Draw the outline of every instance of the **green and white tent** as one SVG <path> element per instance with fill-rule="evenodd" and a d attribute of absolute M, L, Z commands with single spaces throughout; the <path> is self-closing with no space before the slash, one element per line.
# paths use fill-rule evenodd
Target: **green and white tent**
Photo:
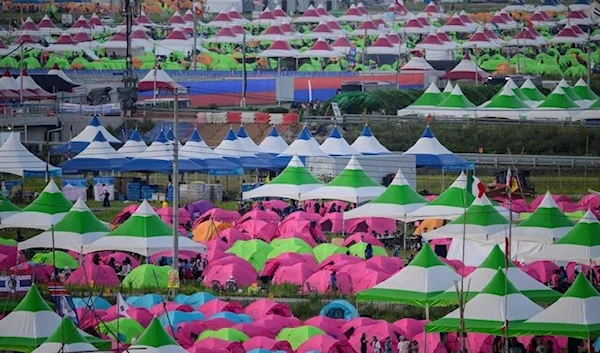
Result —
<path fill-rule="evenodd" d="M 425 307 L 432 305 L 436 305 L 435 297 L 455 285 L 461 278 L 451 267 L 443 263 L 432 250 L 427 242 L 421 250 L 407 266 L 386 280 L 380 283 L 374 287 L 357 293 L 357 301 L 370 301 L 404 303 L 416 306 Z"/>
<path fill-rule="evenodd" d="M 475 105 L 471 102 L 468 99 L 464 94 L 460 88 L 458 84 L 453 88 L 451 93 L 437 106 L 438 108 L 457 109 L 471 108 L 475 108 Z"/>
<path fill-rule="evenodd" d="M 591 101 L 595 101 L 599 98 L 597 94 L 592 91 L 592 90 L 582 78 L 579 78 L 573 87 L 573 93 L 574 93 L 580 98 L 584 100 Z"/>
<path fill-rule="evenodd" d="M 527 98 L 530 101 L 536 102 L 540 102 L 545 101 L 546 97 L 533 83 L 528 77 L 525 82 L 521 85 L 520 90 Z"/>
<path fill-rule="evenodd" d="M 14 205 L 11 201 L 6 198 L 3 193 L 0 192 L 0 224 L 1 224 L 3 220 L 18 213 L 20 209 Z"/>
<path fill-rule="evenodd" d="M 538 336 L 550 335 L 565 336 L 590 340 L 600 336 L 600 294 L 586 279 L 584 274 L 580 273 L 571 286 L 562 297 L 543 311 L 534 316 L 515 328 L 516 333 L 520 335 L 534 335 Z"/>
<path fill-rule="evenodd" d="M 521 101 L 526 102 L 530 100 L 528 96 L 525 95 L 512 79 L 512 78 L 509 77 L 506 81 L 506 82 L 503 88 L 507 88 L 511 89 L 514 93 Z M 495 95 L 497 96 L 503 91 L 501 90 Z"/>
<path fill-rule="evenodd" d="M 84 246 L 89 244 L 101 238 L 110 232 L 107 226 L 94 215 L 82 199 L 78 199 L 71 209 L 68 214 L 51 229 L 18 244 L 19 250 L 38 248 L 52 248 L 70 250 L 81 253 Z"/>
<path fill-rule="evenodd" d="M 69 318 L 63 318 L 60 325 L 56 329 L 52 335 L 43 343 L 31 353 L 60 353 L 93 352 L 99 350 L 86 340 Z"/>
<path fill-rule="evenodd" d="M 412 188 L 404 176 L 401 170 L 398 170 L 392 182 L 383 193 L 376 198 L 365 204 L 359 207 L 344 213 L 344 218 L 349 219 L 365 217 L 376 217 L 387 218 L 404 221 L 408 214 L 427 204 L 427 201 Z"/>
<path fill-rule="evenodd" d="M 532 259 L 541 259 L 555 261 L 574 261 L 579 263 L 588 265 L 596 261 L 600 261 L 600 223 L 590 209 L 585 214 L 571 230 L 553 244 L 546 247 L 539 252 L 531 256 Z"/>
<path fill-rule="evenodd" d="M 582 98 L 577 95 L 574 91 L 574 90 L 565 79 L 561 79 L 557 85 L 557 87 L 561 87 L 562 89 L 569 98 L 574 102 L 576 102 L 582 100 Z"/>
<path fill-rule="evenodd" d="M 442 90 L 442 95 L 446 98 L 451 94 L 454 88 L 449 80 L 448 80 L 446 85 L 443 91 Z"/>
<path fill-rule="evenodd" d="M 513 109 L 528 110 L 529 106 L 525 103 L 514 93 L 514 89 L 512 89 L 505 85 L 500 92 L 496 95 L 489 101 L 484 103 L 483 108 L 488 109 Z"/>
<path fill-rule="evenodd" d="M 549 244 L 562 237 L 575 225 L 558 207 L 551 194 L 547 192 L 536 210 L 526 219 L 517 226 L 512 227 L 511 241 L 523 241 Z M 506 231 L 502 231 L 490 237 L 490 239 L 499 243 L 504 243 L 504 239 L 508 236 Z"/>
<path fill-rule="evenodd" d="M 413 221 L 431 218 L 451 220 L 458 218 L 471 204 L 474 201 L 475 197 L 471 191 L 465 191 L 467 187 L 467 176 L 461 172 L 457 179 L 442 193 L 434 200 L 430 202 L 426 205 L 408 214 L 405 221 Z M 474 185 L 479 180 L 474 177 L 475 180 Z"/>
<path fill-rule="evenodd" d="M 511 336 L 516 326 L 540 313 L 543 309 L 517 290 L 513 284 L 506 277 L 502 270 L 496 270 L 495 275 L 480 293 L 464 305 L 464 324 L 466 332 L 486 333 L 498 335 L 502 335 L 507 328 Z M 460 308 L 425 326 L 426 332 L 459 332 L 461 324 Z"/>
<path fill-rule="evenodd" d="M 408 107 L 434 107 L 440 104 L 446 97 L 441 92 L 437 86 L 432 82 L 422 95 Z"/>
<path fill-rule="evenodd" d="M 508 229 L 509 223 L 506 217 L 498 212 L 496 208 L 492 205 L 485 194 L 481 198 L 476 198 L 466 211 L 447 225 L 423 234 L 423 238 L 429 240 L 433 239 L 452 238 L 457 238 L 461 239 L 485 241 L 492 235 Z"/>
<path fill-rule="evenodd" d="M 173 229 L 161 219 L 155 212 L 145 199 L 132 216 L 117 228 L 102 238 L 88 245 L 84 246 L 84 253 L 88 253 L 107 250 L 118 251 L 124 251 L 139 254 L 147 257 L 159 252 L 172 249 L 173 245 Z M 206 247 L 184 236 L 179 236 L 179 249 L 193 251 L 202 252 L 206 252 Z"/>
<path fill-rule="evenodd" d="M 144 331 L 129 349 L 133 352 L 139 350 L 148 353 L 187 353 L 187 351 L 178 344 L 164 329 L 161 325 L 159 320 L 155 317 Z"/>
<path fill-rule="evenodd" d="M 384 192 L 385 188 L 374 180 L 365 172 L 355 156 L 352 156 L 344 169 L 338 176 L 328 183 L 318 188 L 301 194 L 300 197 L 301 200 L 325 199 L 340 200 L 359 204 L 374 199 Z"/>
<path fill-rule="evenodd" d="M 30 204 L 20 212 L 3 220 L 0 228 L 29 228 L 46 230 L 57 223 L 64 218 L 73 205 L 70 201 L 65 198 L 61 191 L 52 179 L 39 196 Z"/>
<path fill-rule="evenodd" d="M 243 193 L 243 199 L 247 199 L 271 197 L 283 198 L 297 200 L 300 198 L 301 193 L 310 191 L 323 185 L 323 183 L 311 174 L 297 155 L 294 155 L 284 170 L 275 178 L 268 183 L 257 188 Z"/>
<path fill-rule="evenodd" d="M 561 86 L 556 86 L 556 87 L 537 108 L 562 109 L 576 109 L 580 106 L 572 100 L 568 94 L 564 90 Z"/>
<path fill-rule="evenodd" d="M 33 285 L 18 305 L 14 308 L 12 312 L 5 317 L 0 322 L 0 350 L 22 352 L 31 352 L 49 338 L 61 324 L 61 317 L 51 309 L 41 296 L 36 286 Z M 91 343 L 98 348 L 106 348 L 107 342 L 79 330 L 78 332 Z"/>
<path fill-rule="evenodd" d="M 533 301 L 538 302 L 553 302 L 559 298 L 561 294 L 551 289 L 528 275 L 523 271 L 518 268 L 509 260 L 508 272 L 506 272 L 505 265 L 505 255 L 498 245 L 495 245 L 487 256 L 477 269 L 476 269 L 464 279 L 465 287 L 468 287 L 468 292 L 465 294 L 466 300 L 470 300 L 484 289 L 496 273 L 498 269 L 502 269 L 505 273 L 508 273 L 508 278 L 513 285 L 524 295 Z M 446 302 L 450 304 L 459 304 L 458 294 L 454 288 L 450 288 L 436 298 L 437 300 Z"/>

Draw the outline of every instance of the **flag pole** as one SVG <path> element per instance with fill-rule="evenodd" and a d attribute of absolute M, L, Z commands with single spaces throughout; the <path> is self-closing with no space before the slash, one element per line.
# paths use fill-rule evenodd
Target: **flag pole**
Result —
<path fill-rule="evenodd" d="M 508 353 L 509 351 L 508 338 L 508 330 L 509 326 L 508 315 L 508 273 L 511 256 L 512 234 L 512 212 L 513 214 L 512 205 L 512 174 L 510 166 L 507 171 L 506 180 L 506 189 L 508 197 L 509 214 L 508 236 L 505 240 L 505 272 L 504 313 L 504 317 L 505 321 L 504 326 L 504 344 L 505 352 Z"/>

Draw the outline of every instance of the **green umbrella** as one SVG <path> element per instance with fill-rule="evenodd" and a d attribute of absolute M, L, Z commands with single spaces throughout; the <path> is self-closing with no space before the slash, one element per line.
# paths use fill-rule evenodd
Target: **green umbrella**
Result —
<path fill-rule="evenodd" d="M 367 244 L 367 243 L 362 242 L 360 243 L 356 243 L 349 247 L 349 250 L 351 254 L 359 257 L 364 259 L 365 257 L 365 251 Z M 388 255 L 384 247 L 378 246 L 372 246 L 373 252 L 373 256 L 383 256 L 387 257 Z"/>
<path fill-rule="evenodd" d="M 217 330 L 206 330 L 202 332 L 198 338 L 198 341 L 208 338 L 215 338 L 227 341 L 234 342 L 239 342 L 241 343 L 246 341 L 250 338 L 246 334 L 237 329 L 231 328 L 224 328 Z"/>
<path fill-rule="evenodd" d="M 342 70 L 339 64 L 328 64 L 324 70 L 326 72 L 341 72 Z"/>
<path fill-rule="evenodd" d="M 381 65 L 379 68 L 380 71 L 394 71 L 394 70 L 391 65 L 387 64 L 383 64 L 385 65 Z"/>
<path fill-rule="evenodd" d="M 21 65 L 27 69 L 38 69 L 42 67 L 38 60 L 36 58 L 32 57 L 27 57 L 23 59 L 22 60 L 20 64 Z"/>
<path fill-rule="evenodd" d="M 274 249 L 280 247 L 285 247 L 294 246 L 303 247 L 311 249 L 311 247 L 308 243 L 303 240 L 299 238 L 277 238 L 272 241 L 271 242 L 270 244 Z"/>
<path fill-rule="evenodd" d="M 323 243 L 316 246 L 313 250 L 313 254 L 319 264 L 328 257 L 334 254 L 346 254 L 348 250 L 346 247 L 337 246 L 331 243 Z"/>
<path fill-rule="evenodd" d="M 19 67 L 19 63 L 17 61 L 14 57 L 9 57 L 7 56 L 1 59 L 0 60 L 0 67 L 9 68 L 17 68 Z"/>
<path fill-rule="evenodd" d="M 55 267 L 62 269 L 67 268 L 74 269 L 78 267 L 78 262 L 72 256 L 65 252 L 61 251 L 54 251 L 54 257 L 52 252 L 42 253 L 38 253 L 33 256 L 31 262 L 39 264 L 47 264 L 51 265 L 56 261 Z"/>
<path fill-rule="evenodd" d="M 212 70 L 219 71 L 231 71 L 235 69 L 235 66 L 230 65 L 229 63 L 223 62 L 217 62 L 217 63 L 210 66 Z"/>
<path fill-rule="evenodd" d="M 235 255 L 246 260 L 258 271 L 262 270 L 263 266 L 267 259 L 267 255 L 273 250 L 273 247 L 261 240 L 255 239 L 247 241 L 236 241 L 233 245 L 227 252 Z"/>
<path fill-rule="evenodd" d="M 302 344 L 311 338 L 318 335 L 327 335 L 324 331 L 316 327 L 308 325 L 291 328 L 283 328 L 279 333 L 276 338 L 277 340 L 282 341 L 287 341 L 291 346 L 295 350 L 299 348 Z"/>
<path fill-rule="evenodd" d="M 134 269 L 123 279 L 122 284 L 123 287 L 135 289 L 160 288 L 168 288 L 169 279 L 169 271 L 172 269 L 168 266 L 159 266 L 144 264 Z"/>
<path fill-rule="evenodd" d="M 118 318 L 118 319 L 105 323 L 103 322 L 98 325 L 98 330 L 99 332 L 108 336 L 113 340 L 120 339 L 122 340 L 122 343 L 130 344 L 136 338 L 140 336 L 143 332 L 144 328 L 141 324 L 134 320 L 130 318 Z M 115 337 L 115 334 L 120 337 Z"/>

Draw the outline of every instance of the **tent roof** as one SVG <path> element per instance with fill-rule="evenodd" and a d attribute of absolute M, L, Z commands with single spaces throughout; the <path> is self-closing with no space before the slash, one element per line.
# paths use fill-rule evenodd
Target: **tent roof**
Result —
<path fill-rule="evenodd" d="M 561 86 L 557 85 L 555 88 L 537 108 L 564 109 L 575 109 L 580 108 L 566 93 Z"/>
<path fill-rule="evenodd" d="M 490 75 L 486 71 L 481 69 L 467 54 L 454 68 L 440 77 L 441 79 L 446 80 L 470 80 L 482 82 L 487 79 Z"/>
<path fill-rule="evenodd" d="M 373 134 L 367 123 L 365 125 L 360 134 L 356 139 L 351 146 L 353 148 L 359 152 L 365 155 L 369 155 L 392 154 L 385 146 L 383 146 Z"/>
<path fill-rule="evenodd" d="M 417 167 L 423 167 L 449 169 L 463 169 L 465 168 L 472 169 L 473 164 L 455 155 L 440 143 L 431 130 L 429 126 L 427 126 L 418 141 L 406 151 L 403 153 L 409 155 L 415 155 Z"/>
<path fill-rule="evenodd" d="M 157 69 L 151 69 L 138 83 L 138 89 L 141 91 L 147 91 L 156 89 L 173 91 L 177 89 L 179 93 L 186 93 L 187 89 L 183 86 L 178 83 L 169 76 L 161 67 Z"/>
<path fill-rule="evenodd" d="M 174 353 L 183 353 L 188 352 L 178 344 L 165 330 L 160 323 L 159 319 L 155 317 L 141 335 L 136 340 L 134 344 L 129 348 L 133 350 L 140 349 L 154 353 L 165 353 L 169 352 Z"/>
<path fill-rule="evenodd" d="M 345 156 L 360 155 L 360 153 L 350 146 L 346 140 L 345 140 L 337 126 L 334 126 L 327 139 L 320 146 L 323 151 L 332 156 Z"/>
<path fill-rule="evenodd" d="M 413 107 L 434 107 L 439 105 L 445 98 L 437 86 L 432 82 L 420 97 L 415 100 L 410 106 Z"/>
<path fill-rule="evenodd" d="M 272 126 L 268 134 L 259 145 L 260 150 L 265 153 L 273 154 L 277 155 L 285 151 L 289 146 L 283 139 L 280 135 L 275 126 Z"/>
<path fill-rule="evenodd" d="M 573 88 L 574 93 L 582 99 L 587 100 L 597 100 L 599 97 L 587 84 L 582 78 L 578 78 L 580 79 L 578 80 Z"/>
<path fill-rule="evenodd" d="M 427 71 L 431 70 L 431 71 L 435 70 L 426 60 L 426 59 L 420 56 L 413 55 L 409 61 L 400 68 L 404 71 L 406 70 L 419 71 Z"/>
<path fill-rule="evenodd" d="M 546 96 L 542 94 L 529 78 L 527 78 L 520 88 L 521 92 L 530 100 L 533 101 L 542 101 L 546 99 Z"/>
<path fill-rule="evenodd" d="M 493 97 L 484 107 L 487 109 L 493 108 L 496 109 L 527 109 L 530 107 L 522 101 L 514 92 L 513 90 L 505 85 L 505 86 L 498 95 Z"/>
<path fill-rule="evenodd" d="M 143 139 L 136 128 L 129 138 L 121 148 L 117 151 L 128 158 L 134 158 L 147 149 L 148 147 Z"/>
<path fill-rule="evenodd" d="M 52 149 L 52 153 L 57 153 L 66 154 L 69 150 L 73 153 L 79 153 L 91 142 L 92 142 L 99 132 L 101 132 L 105 139 L 112 144 L 121 144 L 122 142 L 107 131 L 105 127 L 101 124 L 99 116 L 95 115 L 90 118 L 89 124 L 77 135 L 68 142 L 58 147 Z"/>
<path fill-rule="evenodd" d="M 297 155 L 301 157 L 313 157 L 311 156 L 324 157 L 329 155 L 323 151 L 310 132 L 305 125 L 297 137 L 289 146 L 285 151 L 280 154 L 280 156 L 290 156 Z"/>
<path fill-rule="evenodd" d="M 453 89 L 449 96 L 437 106 L 439 107 L 455 109 L 473 108 L 476 106 L 471 102 L 469 101 L 460 88 L 458 83 Z"/>
<path fill-rule="evenodd" d="M 128 159 L 114 149 L 99 131 L 93 141 L 87 145 L 83 151 L 71 159 L 61 165 L 64 173 L 83 171 L 113 171 L 118 170 L 126 163 L 128 163 Z"/>
<path fill-rule="evenodd" d="M 11 132 L 9 136 L 0 148 L 0 159 L 3 163 L 0 163 L 0 172 L 17 175 L 22 177 L 29 172 L 46 172 L 47 164 L 25 148 L 25 146 L 20 142 L 20 133 Z M 48 167 L 50 173 L 56 173 L 62 169 L 49 165 Z"/>

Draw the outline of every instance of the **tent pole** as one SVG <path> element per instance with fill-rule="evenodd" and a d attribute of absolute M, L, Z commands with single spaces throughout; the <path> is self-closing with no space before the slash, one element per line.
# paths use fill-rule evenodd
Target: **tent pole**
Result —
<path fill-rule="evenodd" d="M 178 143 L 179 143 L 178 136 L 178 125 L 179 121 L 178 112 L 178 89 L 174 88 L 174 106 L 173 129 L 173 163 L 172 170 L 173 174 L 172 177 L 173 199 L 173 255 L 172 268 L 178 275 L 179 245 L 179 236 L 178 231 L 179 221 L 178 217 L 179 203 L 179 179 Z M 177 294 L 178 289 L 174 286 L 172 289 L 175 296 Z"/>
<path fill-rule="evenodd" d="M 403 244 L 403 248 L 405 252 L 407 249 L 407 226 L 406 217 L 403 223 L 404 223 L 404 227 Z"/>

